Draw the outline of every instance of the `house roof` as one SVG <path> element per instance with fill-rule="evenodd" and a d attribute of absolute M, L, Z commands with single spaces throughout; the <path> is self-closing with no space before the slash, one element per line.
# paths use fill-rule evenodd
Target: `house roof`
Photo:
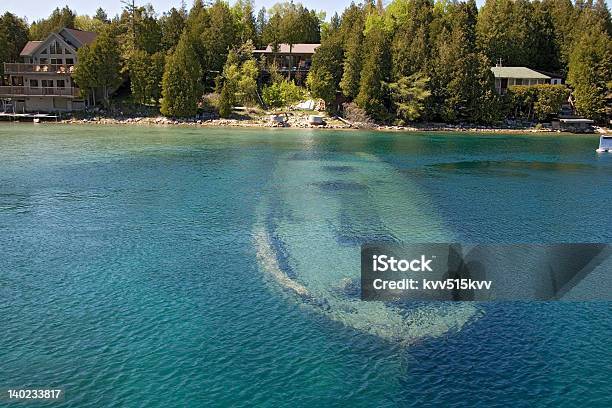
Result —
<path fill-rule="evenodd" d="M 44 41 L 28 41 L 22 50 L 20 54 L 20 56 L 31 56 L 36 48 Z"/>
<path fill-rule="evenodd" d="M 496 66 L 491 68 L 492 72 L 496 78 L 511 78 L 534 79 L 550 79 L 550 77 L 546 75 L 540 73 L 534 70 L 524 67 L 502 67 Z"/>
<path fill-rule="evenodd" d="M 77 49 L 85 45 L 91 44 L 96 38 L 97 34 L 93 32 L 83 31 L 74 29 L 64 28 L 58 33 L 52 33 L 43 41 L 28 41 L 22 50 L 19 56 L 27 56 L 25 57 L 33 56 L 44 43 L 54 36 L 58 36 L 65 42 L 74 48 Z"/>
<path fill-rule="evenodd" d="M 71 36 L 75 38 L 80 44 L 74 44 L 78 46 L 88 45 L 92 43 L 97 38 L 97 34 L 93 32 L 84 31 L 75 29 L 65 28 L 59 33 L 64 37 L 63 32 L 67 32 Z"/>
<path fill-rule="evenodd" d="M 291 48 L 291 53 L 298 54 L 314 54 L 316 50 L 321 44 L 309 44 L 301 43 L 299 44 L 293 44 Z M 289 44 L 279 44 L 279 48 L 278 53 L 282 53 L 289 54 L 290 50 Z M 264 50 L 254 50 L 254 53 L 273 53 L 272 45 L 268 45 L 268 47 Z"/>

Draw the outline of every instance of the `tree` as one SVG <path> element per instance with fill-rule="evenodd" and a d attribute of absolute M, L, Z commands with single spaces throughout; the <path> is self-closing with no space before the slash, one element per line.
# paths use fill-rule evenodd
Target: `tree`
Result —
<path fill-rule="evenodd" d="M 6 12 L 4 15 L 0 16 L 0 79 L 2 78 L 3 72 L 3 62 L 15 62 L 19 57 L 20 53 L 27 41 L 28 37 L 28 29 L 25 21 L 10 13 Z"/>
<path fill-rule="evenodd" d="M 390 66 L 389 53 L 389 43 L 388 38 L 381 20 L 376 14 L 369 17 L 370 22 L 366 24 L 367 30 L 364 42 L 364 60 L 360 78 L 359 92 L 355 101 L 358 106 L 363 109 L 370 115 L 377 119 L 381 120 L 386 119 L 388 113 L 385 106 L 385 93 L 383 89 L 383 82 L 388 82 Z"/>
<path fill-rule="evenodd" d="M 75 70 L 74 78 L 81 89 L 88 90 L 98 88 L 102 91 L 102 95 L 105 105 L 108 106 L 110 93 L 115 88 L 122 82 L 121 71 L 121 58 L 119 44 L 116 38 L 116 32 L 113 25 L 106 28 L 96 39 L 91 45 L 81 47 L 78 51 L 78 63 Z"/>
<path fill-rule="evenodd" d="M 164 51 L 173 50 L 178 43 L 185 27 L 186 21 L 186 16 L 175 8 L 172 8 L 171 10 L 163 15 L 160 20 L 161 32 L 162 32 L 161 47 Z"/>
<path fill-rule="evenodd" d="M 266 46 L 264 39 L 264 31 L 266 27 L 267 21 L 266 14 L 266 10 L 263 6 L 259 11 L 257 15 L 255 27 L 256 27 L 256 40 L 255 44 L 257 48 Z"/>
<path fill-rule="evenodd" d="M 232 9 L 233 13 L 234 13 L 237 24 L 238 37 L 243 44 L 249 41 L 256 44 L 257 38 L 257 33 L 256 22 L 254 14 L 254 0 L 237 0 Z"/>
<path fill-rule="evenodd" d="M 336 95 L 336 88 L 332 74 L 326 68 L 318 68 L 310 71 L 307 78 L 307 84 L 313 97 L 322 99 L 325 101 L 327 109 L 331 111 L 335 111 L 335 106 L 333 105 Z"/>
<path fill-rule="evenodd" d="M 393 76 L 398 78 L 426 70 L 430 55 L 430 26 L 433 19 L 433 3 L 428 0 L 394 0 L 389 6 L 385 18 L 385 23 L 394 33 L 391 46 Z"/>
<path fill-rule="evenodd" d="M 501 58 L 506 65 L 513 66 L 523 66 L 551 70 L 558 69 L 560 65 L 556 39 L 552 18 L 546 7 L 542 7 L 539 2 L 531 2 L 527 0 L 487 0 L 481 10 L 477 23 L 478 45 L 488 58 L 491 65 Z"/>
<path fill-rule="evenodd" d="M 80 30 L 94 32 L 100 34 L 105 28 L 108 24 L 96 18 L 93 18 L 87 15 L 79 15 L 75 17 L 75 28 Z"/>
<path fill-rule="evenodd" d="M 566 103 L 570 93 L 565 85 L 539 85 L 534 87 L 537 93 L 537 98 L 534 104 L 533 110 L 536 117 L 541 121 L 545 120 L 545 119 L 560 112 L 564 103 Z"/>
<path fill-rule="evenodd" d="M 217 0 L 208 11 L 208 23 L 204 28 L 199 37 L 199 41 L 203 51 L 203 63 L 202 68 L 206 71 L 221 72 L 226 61 L 229 50 L 237 44 L 238 35 L 237 24 L 234 15 L 227 4 L 223 1 Z"/>
<path fill-rule="evenodd" d="M 362 49 L 364 37 L 363 35 L 364 25 L 363 20 L 354 21 L 353 27 L 348 31 L 344 46 L 345 56 L 344 54 L 343 75 L 340 84 L 343 94 L 350 99 L 356 98 L 359 92 L 359 86 L 361 75 L 363 59 L 362 53 Z"/>
<path fill-rule="evenodd" d="M 162 45 L 162 29 L 155 15 L 155 11 L 151 5 L 147 5 L 146 7 L 140 7 L 135 9 L 133 19 L 134 17 L 134 27 L 135 31 L 134 36 L 135 41 L 134 48 L 138 50 L 143 50 L 150 54 L 153 54 L 161 49 Z"/>
<path fill-rule="evenodd" d="M 132 95 L 136 102 L 143 104 L 157 103 L 161 96 L 161 85 L 164 69 L 165 57 L 163 53 L 159 52 L 152 55 L 142 50 L 137 50 L 133 52 L 128 61 L 128 66 Z"/>
<path fill-rule="evenodd" d="M 193 116 L 197 111 L 198 103 L 201 96 L 201 92 L 200 79 L 202 75 L 200 67 L 197 60 L 197 56 L 190 42 L 188 36 L 184 34 L 181 38 L 177 46 L 172 54 L 166 58 L 165 66 L 162 83 L 162 96 L 161 113 L 166 116 L 179 117 Z"/>
<path fill-rule="evenodd" d="M 429 78 L 420 73 L 417 73 L 407 77 L 401 77 L 398 81 L 388 84 L 389 89 L 396 113 L 399 119 L 403 121 L 414 121 L 420 118 L 425 108 L 425 100 L 431 96 L 428 86 Z"/>
<path fill-rule="evenodd" d="M 107 14 L 104 9 L 103 10 L 100 6 L 96 11 L 96 13 L 93 18 L 98 20 L 104 23 L 110 23 L 110 21 L 108 18 Z"/>
<path fill-rule="evenodd" d="M 443 11 L 439 10 L 436 16 L 439 32 L 436 36 L 434 56 L 429 72 L 431 77 L 430 87 L 432 94 L 428 111 L 429 116 L 448 122 L 491 122 L 496 120 L 499 113 L 499 99 L 494 89 L 494 79 L 488 58 L 476 48 L 476 21 L 477 11 L 475 2 L 471 0 L 466 2 L 448 4 Z"/>
<path fill-rule="evenodd" d="M 342 39 L 336 35 L 330 35 L 325 38 L 322 43 L 313 56 L 311 68 L 307 80 L 308 86 L 314 97 L 323 99 L 326 103 L 327 108 L 331 111 L 335 110 L 334 102 L 336 98 L 336 92 L 339 87 L 343 72 L 342 67 L 343 58 Z"/>
<path fill-rule="evenodd" d="M 541 12 L 550 16 L 554 31 L 554 37 L 555 47 L 558 51 L 559 65 L 560 71 L 566 72 L 574 36 L 575 29 L 578 15 L 575 10 L 571 0 L 543 0 L 540 4 L 540 8 Z"/>
<path fill-rule="evenodd" d="M 252 58 L 253 43 L 249 41 L 244 46 L 230 51 L 221 77 L 222 83 L 219 106 L 219 113 L 221 117 L 228 117 L 231 113 L 231 108 L 237 104 L 249 104 L 255 102 L 257 93 L 257 78 L 259 73 L 256 61 Z"/>
<path fill-rule="evenodd" d="M 572 95 L 575 99 L 575 106 L 579 113 L 593 119 L 602 119 L 606 113 L 606 104 L 608 96 L 612 91 L 610 87 L 610 78 L 612 78 L 612 41 L 609 35 L 599 26 L 592 26 L 581 35 L 575 44 L 570 56 L 569 67 L 567 82 L 573 89 Z"/>
<path fill-rule="evenodd" d="M 50 33 L 59 31 L 64 28 L 75 28 L 75 13 L 67 6 L 61 9 L 56 8 L 48 18 L 36 21 L 30 26 L 30 39 L 35 40 L 44 40 Z"/>

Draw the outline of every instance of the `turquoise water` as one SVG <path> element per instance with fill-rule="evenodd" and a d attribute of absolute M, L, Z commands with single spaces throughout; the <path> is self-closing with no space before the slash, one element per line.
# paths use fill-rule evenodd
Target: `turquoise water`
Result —
<path fill-rule="evenodd" d="M 370 241 L 419 242 L 612 242 L 612 155 L 596 155 L 596 136 L 515 136 L 264 130 L 195 129 L 1 124 L 0 131 L 0 387 L 65 387 L 66 402 L 34 406 L 99 407 L 259 406 L 266 407 L 399 407 L 612 406 L 612 304 L 606 303 L 417 304 L 403 308 L 358 300 L 359 244 Z"/>

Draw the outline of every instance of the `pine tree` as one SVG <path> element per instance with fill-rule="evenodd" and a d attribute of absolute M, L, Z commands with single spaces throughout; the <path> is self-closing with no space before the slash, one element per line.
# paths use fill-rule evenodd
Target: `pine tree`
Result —
<path fill-rule="evenodd" d="M 74 76 L 76 83 L 85 91 L 97 88 L 101 90 L 103 99 L 106 106 L 109 106 L 109 99 L 111 92 L 122 82 L 121 71 L 122 67 L 119 43 L 118 44 L 115 26 L 109 25 L 96 39 L 90 46 L 81 47 L 78 51 L 79 62 L 77 64 Z"/>
<path fill-rule="evenodd" d="M 358 106 L 363 109 L 370 115 L 380 120 L 386 119 L 388 113 L 385 106 L 385 93 L 383 89 L 383 82 L 388 82 L 389 72 L 389 42 L 381 20 L 376 16 L 370 16 L 373 20 L 365 27 L 369 27 L 364 42 L 364 59 L 360 81 L 359 92 L 355 101 Z"/>
<path fill-rule="evenodd" d="M 444 26 L 437 38 L 437 44 L 435 52 L 436 58 L 433 64 L 431 88 L 433 95 L 432 114 L 447 122 L 490 122 L 495 120 L 498 114 L 497 105 L 497 95 L 494 90 L 494 80 L 488 60 L 484 54 L 479 53 L 475 46 L 475 28 L 477 12 L 475 2 L 471 1 L 467 3 L 457 3 L 450 5 L 443 16 Z"/>
<path fill-rule="evenodd" d="M 343 55 L 342 42 L 340 36 L 336 35 L 331 35 L 326 37 L 322 44 L 317 50 L 313 57 L 312 64 L 307 81 L 308 86 L 314 97 L 323 99 L 326 103 L 328 110 L 333 111 L 336 109 L 334 102 L 336 98 L 336 92 L 339 87 L 339 84 L 342 77 L 342 65 Z"/>
<path fill-rule="evenodd" d="M 6 12 L 4 15 L 0 16 L 0 79 L 2 78 L 3 72 L 3 62 L 15 62 L 19 57 L 21 51 L 28 39 L 28 29 L 25 21 L 10 13 Z"/>
<path fill-rule="evenodd" d="M 50 33 L 59 31 L 64 28 L 75 28 L 75 20 L 76 14 L 66 5 L 63 9 L 56 8 L 48 18 L 35 21 L 30 27 L 30 39 L 35 40 L 44 40 Z"/>
<path fill-rule="evenodd" d="M 164 51 L 173 50 L 179 41 L 186 24 L 186 18 L 183 13 L 175 8 L 172 8 L 169 12 L 164 14 L 160 20 L 161 31 L 162 33 L 161 46 Z"/>
<path fill-rule="evenodd" d="M 163 53 L 159 52 L 151 55 L 145 51 L 135 50 L 129 58 L 128 65 L 132 95 L 135 101 L 142 104 L 157 103 L 161 96 L 161 85 L 164 69 L 165 58 Z"/>
<path fill-rule="evenodd" d="M 181 117 L 192 116 L 196 114 L 199 100 L 201 96 L 201 92 L 200 79 L 202 75 L 200 66 L 197 61 L 197 57 L 187 35 L 183 35 L 180 40 L 175 50 L 166 60 L 162 83 L 162 98 L 161 113 L 166 116 Z"/>
<path fill-rule="evenodd" d="M 364 10 L 353 4 L 343 13 L 340 28 L 340 35 L 344 43 L 344 51 L 343 74 L 340 84 L 340 88 L 345 96 L 350 99 L 356 98 L 359 92 L 359 86 L 361 75 L 363 60 L 362 50 L 363 46 L 365 24 L 364 17 Z"/>
<path fill-rule="evenodd" d="M 401 122 L 410 121 L 414 121 L 420 118 L 425 108 L 425 100 L 430 97 L 431 93 L 428 87 L 429 78 L 420 73 L 416 73 L 408 77 L 401 77 L 398 81 L 388 84 L 389 89 L 396 113 Z"/>
<path fill-rule="evenodd" d="M 398 78 L 426 70 L 431 47 L 430 40 L 430 27 L 433 17 L 433 3 L 427 0 L 396 0 L 390 4 L 385 16 L 387 25 L 391 26 L 394 33 L 392 43 L 392 68 L 393 76 Z"/>
<path fill-rule="evenodd" d="M 593 119 L 602 119 L 606 113 L 607 108 L 606 104 L 612 91 L 612 85 L 610 80 L 612 76 L 612 39 L 600 26 L 593 26 L 582 34 L 575 44 L 570 56 L 569 67 L 567 82 L 573 89 L 572 93 L 575 100 L 575 105 L 579 113 Z"/>

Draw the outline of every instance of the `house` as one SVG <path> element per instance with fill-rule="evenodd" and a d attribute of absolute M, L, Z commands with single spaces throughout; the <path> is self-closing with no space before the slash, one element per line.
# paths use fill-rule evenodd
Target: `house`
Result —
<path fill-rule="evenodd" d="M 506 93 L 509 86 L 520 85 L 528 85 L 551 84 L 551 77 L 531 69 L 524 67 L 504 67 L 499 64 L 496 66 L 491 68 L 495 78 L 495 87 L 497 92 L 502 95 Z"/>
<path fill-rule="evenodd" d="M 312 61 L 312 57 L 320 44 L 309 44 L 302 43 L 290 45 L 288 44 L 280 44 L 275 48 L 270 44 L 266 49 L 254 50 L 253 54 L 256 59 L 260 59 L 265 56 L 267 62 L 275 61 L 278 65 L 279 71 L 287 73 L 295 73 L 298 78 L 305 78 L 310 68 Z"/>
<path fill-rule="evenodd" d="M 21 113 L 28 112 L 61 112 L 84 109 L 86 101 L 72 78 L 75 66 L 78 62 L 77 50 L 85 45 L 91 44 L 96 38 L 96 33 L 64 28 L 58 33 L 52 33 L 43 41 L 29 41 L 20 53 L 21 63 L 5 63 L 3 83 L 0 87 L 0 97 L 9 103 L 13 112 Z"/>
<path fill-rule="evenodd" d="M 550 79 L 549 83 L 552 85 L 556 85 L 563 84 L 563 76 L 557 72 L 553 72 L 541 70 L 538 69 L 537 72 L 546 75 L 550 77 Z"/>

